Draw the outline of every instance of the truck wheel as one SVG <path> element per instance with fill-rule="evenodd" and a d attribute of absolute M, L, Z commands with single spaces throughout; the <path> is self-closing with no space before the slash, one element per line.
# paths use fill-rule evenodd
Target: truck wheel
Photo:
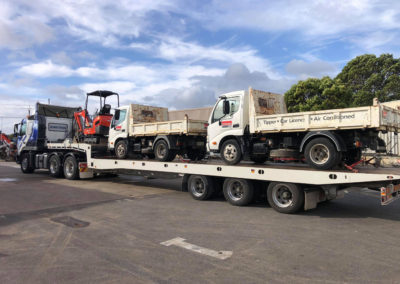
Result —
<path fill-rule="evenodd" d="M 206 200 L 210 198 L 213 194 L 214 192 L 214 183 L 212 178 L 207 176 L 197 175 L 191 175 L 188 180 L 188 190 L 192 197 L 197 200 Z"/>
<path fill-rule="evenodd" d="M 62 176 L 63 172 L 62 166 L 61 165 L 61 161 L 59 156 L 55 154 L 56 155 L 52 155 L 49 160 L 49 168 L 50 176 L 57 178 Z"/>
<path fill-rule="evenodd" d="M 236 178 L 226 178 L 223 185 L 223 192 L 226 200 L 231 204 L 237 206 L 244 206 L 249 204 L 253 200 L 254 192 L 254 188 L 252 183 L 248 180 Z"/>
<path fill-rule="evenodd" d="M 266 162 L 268 158 L 268 156 L 264 155 L 251 155 L 250 158 L 250 160 L 257 164 L 262 164 Z"/>
<path fill-rule="evenodd" d="M 317 138 L 310 141 L 307 145 L 305 149 L 305 158 L 307 163 L 314 168 L 322 170 L 326 170 L 334 168 L 340 161 L 340 156 L 332 142 L 326 138 Z"/>
<path fill-rule="evenodd" d="M 64 164 L 64 175 L 66 179 L 73 180 L 79 179 L 79 170 L 77 161 L 75 157 L 73 156 L 69 156 L 65 159 Z"/>
<path fill-rule="evenodd" d="M 236 139 L 230 139 L 226 141 L 222 144 L 221 151 L 221 156 L 223 160 L 226 164 L 233 165 L 234 165 L 240 162 L 242 158 L 242 154 L 240 146 Z"/>
<path fill-rule="evenodd" d="M 120 159 L 126 159 L 128 155 L 128 145 L 126 141 L 125 140 L 121 140 L 116 144 L 115 149 L 115 153 L 117 158 Z"/>
<path fill-rule="evenodd" d="M 176 154 L 176 152 L 169 148 L 169 147 L 166 141 L 164 140 L 160 140 L 155 144 L 154 149 L 155 158 L 160 161 L 171 161 L 175 158 Z"/>
<path fill-rule="evenodd" d="M 21 163 L 21 171 L 24 173 L 33 173 L 34 169 L 32 165 L 30 164 L 29 159 L 29 155 L 28 153 L 24 153 L 22 156 Z"/>
<path fill-rule="evenodd" d="M 267 191 L 267 195 L 268 203 L 277 211 L 281 213 L 291 214 L 296 212 L 300 210 L 304 204 L 304 192 L 301 187 L 295 184 L 287 183 L 281 183 L 273 182 L 269 184 Z"/>

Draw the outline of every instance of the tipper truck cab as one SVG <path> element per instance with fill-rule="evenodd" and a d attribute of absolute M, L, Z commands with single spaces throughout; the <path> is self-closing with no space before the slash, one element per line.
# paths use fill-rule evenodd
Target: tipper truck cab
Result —
<path fill-rule="evenodd" d="M 149 106 L 133 104 L 116 109 L 114 117 L 111 123 L 108 140 L 108 146 L 110 150 L 114 152 L 117 158 L 122 159 L 127 158 L 130 153 L 140 155 L 144 155 L 162 161 L 170 161 L 174 159 L 177 154 L 181 155 L 185 155 L 192 160 L 199 160 L 205 157 L 206 148 L 207 121 L 197 120 L 192 120 L 185 116 L 186 119 L 169 121 L 167 108 Z"/>
<path fill-rule="evenodd" d="M 304 159 L 312 167 L 323 170 L 332 169 L 342 162 L 351 164 L 360 160 L 362 149 L 368 148 L 378 152 L 386 152 L 385 142 L 377 136 L 380 131 L 384 132 L 391 131 L 397 133 L 400 127 L 400 111 L 381 104 L 375 100 L 373 106 L 295 113 L 286 113 L 286 107 L 282 96 L 277 94 L 255 90 L 250 87 L 249 91 L 241 91 L 233 92 L 220 96 L 213 110 L 209 120 L 207 143 L 208 150 L 213 153 L 219 153 L 224 162 L 231 165 L 239 163 L 246 156 L 255 162 L 261 163 L 272 157 Z"/>

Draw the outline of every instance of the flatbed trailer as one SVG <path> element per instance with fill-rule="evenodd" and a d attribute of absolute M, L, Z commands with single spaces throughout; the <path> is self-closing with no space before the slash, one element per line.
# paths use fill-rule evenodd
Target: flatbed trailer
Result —
<path fill-rule="evenodd" d="M 345 171 L 320 171 L 305 167 L 269 164 L 257 165 L 244 163 L 232 166 L 217 162 L 195 162 L 180 160 L 169 162 L 164 162 L 145 160 L 122 160 L 98 155 L 92 145 L 65 141 L 61 143 L 48 143 L 48 151 L 41 157 L 36 154 L 36 168 L 48 168 L 52 177 L 59 177 L 63 176 L 68 179 L 91 178 L 95 175 L 105 173 L 128 174 L 150 177 L 173 178 L 182 176 L 182 190 L 189 192 L 194 199 L 205 200 L 222 191 L 227 201 L 233 205 L 242 206 L 246 205 L 253 201 L 256 196 L 267 195 L 268 203 L 277 211 L 283 213 L 294 213 L 301 209 L 308 210 L 316 208 L 318 203 L 344 196 L 344 190 L 348 188 L 368 188 L 381 191 L 381 204 L 385 205 L 400 198 L 400 175 L 397 169 L 386 168 L 376 169 L 366 169 L 362 172 L 357 173 Z"/>

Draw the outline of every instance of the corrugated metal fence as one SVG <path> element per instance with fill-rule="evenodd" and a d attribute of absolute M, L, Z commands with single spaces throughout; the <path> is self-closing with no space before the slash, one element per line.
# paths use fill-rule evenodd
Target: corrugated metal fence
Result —
<path fill-rule="evenodd" d="M 399 156 L 400 154 L 400 135 L 396 135 L 396 134 L 392 132 L 388 132 L 384 134 L 380 132 L 379 137 L 381 138 L 385 141 L 388 155 L 394 155 Z"/>

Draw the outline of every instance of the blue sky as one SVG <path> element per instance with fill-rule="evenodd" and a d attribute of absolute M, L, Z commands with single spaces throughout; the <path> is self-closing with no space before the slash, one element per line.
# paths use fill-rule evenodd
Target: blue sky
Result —
<path fill-rule="evenodd" d="M 251 1 L 243 0 L 221 1 L 139 0 L 135 1 L 88 0 L 84 1 L 55 1 L 51 3 L 47 0 L 2 0 L 0 6 L 0 101 L 3 106 L 0 110 L 0 117 L 13 117 L 9 119 L 1 119 L 3 131 L 10 132 L 12 124 L 27 114 L 28 110 L 38 101 L 71 106 L 81 106 L 84 101 L 84 93 L 99 89 L 109 89 L 120 93 L 122 103 L 139 103 L 163 106 L 177 109 L 212 105 L 220 93 L 252 87 L 273 92 L 283 93 L 299 80 L 310 77 L 335 76 L 348 61 L 358 55 L 369 53 L 390 53 L 399 58 L 400 1 L 366 1 L 360 0 L 338 1 Z"/>

